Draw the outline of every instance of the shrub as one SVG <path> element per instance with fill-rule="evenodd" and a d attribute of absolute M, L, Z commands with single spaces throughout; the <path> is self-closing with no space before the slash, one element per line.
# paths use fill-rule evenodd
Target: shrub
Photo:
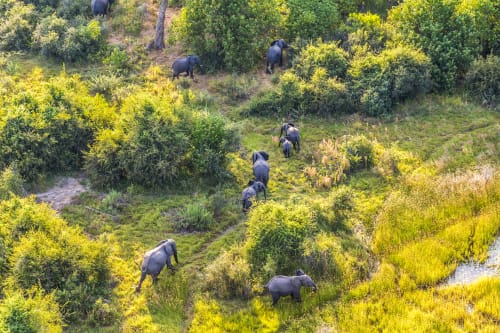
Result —
<path fill-rule="evenodd" d="M 349 70 L 350 86 L 354 100 L 365 113 L 372 116 L 378 116 L 391 113 L 392 106 L 407 99 L 429 90 L 430 65 L 429 60 L 425 55 L 418 51 L 402 47 L 387 50 L 378 55 L 370 55 L 354 59 Z"/>
<path fill-rule="evenodd" d="M 465 82 L 465 86 L 468 92 L 475 98 L 483 104 L 488 105 L 497 109 L 500 110 L 500 56 L 490 55 L 485 59 L 479 59 L 473 62 L 473 63 L 466 75 Z"/>
<path fill-rule="evenodd" d="M 171 35 L 173 40 L 179 41 L 203 59 L 203 65 L 210 69 L 226 69 L 232 71 L 248 70 L 257 63 L 269 45 L 269 39 L 265 36 L 276 36 L 275 32 L 279 22 L 279 14 L 276 0 L 264 1 L 225 0 L 216 2 L 209 0 L 187 0 L 178 19 L 172 24 Z"/>
<path fill-rule="evenodd" d="M 63 324 L 58 304 L 55 302 L 53 294 L 44 295 L 41 291 L 35 289 L 30 291 L 26 299 L 22 293 L 18 291 L 7 295 L 0 304 L 0 331 L 5 332 L 14 332 L 33 333 L 42 332 L 59 333 L 63 332 Z"/>
<path fill-rule="evenodd" d="M 195 202 L 195 203 L 188 204 L 180 211 L 179 216 L 179 220 L 176 224 L 177 229 L 190 232 L 193 231 L 205 231 L 210 229 L 214 225 L 215 221 L 211 212 L 210 212 L 203 206 L 199 203 Z"/>
<path fill-rule="evenodd" d="M 245 245 L 248 255 L 249 262 L 255 270 L 261 270 L 269 257 L 274 261 L 277 271 L 282 272 L 294 272 L 299 265 L 304 254 L 303 243 L 306 237 L 314 233 L 315 229 L 315 217 L 307 206 L 297 205 L 289 207 L 279 204 L 268 202 L 254 208 L 249 215 L 248 226 L 246 234 L 247 241 Z"/>
<path fill-rule="evenodd" d="M 350 166 L 349 170 L 355 171 L 362 169 L 367 169 L 371 168 L 374 164 L 374 152 L 373 143 L 367 139 L 364 135 L 359 135 L 355 136 L 345 136 L 338 139 L 341 143 L 341 149 L 346 155 Z"/>
<path fill-rule="evenodd" d="M 48 235 L 40 231 L 30 233 L 19 241 L 14 248 L 10 261 L 11 280 L 15 288 L 29 289 L 35 286 L 39 286 L 47 292 L 53 292 L 57 301 L 60 305 L 62 314 L 67 321 L 73 321 L 87 315 L 91 312 L 95 302 L 100 297 L 109 297 L 110 272 L 108 260 L 108 252 L 104 244 L 87 240 L 85 236 L 74 229 L 67 227 L 59 235 Z"/>
<path fill-rule="evenodd" d="M 105 65 L 109 66 L 112 72 L 119 74 L 125 74 L 129 72 L 131 68 L 131 64 L 129 63 L 129 59 L 126 52 L 121 50 L 115 46 L 109 55 L 102 61 Z"/>
<path fill-rule="evenodd" d="M 456 80 L 460 74 L 464 73 L 466 69 L 479 52 L 479 47 L 475 29 L 470 29 L 473 25 L 471 16 L 467 13 L 456 10 L 460 0 L 442 0 L 436 1 L 422 0 L 404 2 L 390 11 L 388 19 L 396 31 L 400 33 L 400 37 L 406 45 L 422 49 L 430 58 L 432 62 L 432 77 L 435 91 L 451 90 L 455 85 Z"/>
<path fill-rule="evenodd" d="M 341 252 L 342 248 L 340 243 L 336 237 L 327 234 L 323 232 L 321 232 L 314 237 L 306 239 L 304 245 L 304 258 L 305 264 L 309 267 L 308 271 L 313 271 L 316 276 L 326 279 L 330 281 L 334 279 L 339 279 L 341 274 L 338 266 L 336 262 L 335 253 Z"/>
<path fill-rule="evenodd" d="M 9 9 L 4 17 L 0 17 L 0 50 L 29 50 L 32 39 L 32 33 L 34 26 L 34 16 L 35 18 L 34 7 L 31 5 L 26 5 L 17 2 Z"/>
<path fill-rule="evenodd" d="M 355 51 L 360 47 L 366 47 L 370 51 L 374 53 L 378 53 L 384 49 L 388 38 L 388 33 L 380 16 L 376 14 L 368 13 L 350 13 L 346 27 L 348 32 L 348 39 L 350 47 Z"/>
<path fill-rule="evenodd" d="M 101 203 L 104 210 L 111 214 L 116 214 L 116 213 L 121 211 L 126 204 L 126 202 L 122 193 L 118 191 L 114 190 L 112 190 L 102 199 L 102 203 Z"/>
<path fill-rule="evenodd" d="M 224 252 L 207 267 L 205 273 L 205 289 L 208 290 L 213 291 L 217 297 L 226 298 L 242 297 L 246 298 L 250 296 L 251 285 L 250 274 L 250 267 L 246 259 L 243 246 L 236 246 Z"/>
<path fill-rule="evenodd" d="M 301 103 L 300 109 L 307 114 L 316 114 L 324 116 L 329 116 L 338 114 L 349 113 L 353 110 L 350 94 L 345 84 L 336 78 L 328 78 L 325 68 L 317 68 L 314 72 L 309 82 L 305 84 L 303 92 L 303 100 Z"/>
<path fill-rule="evenodd" d="M 68 30 L 69 26 L 67 21 L 53 13 L 52 15 L 46 17 L 41 20 L 33 34 L 34 46 L 39 49 L 41 54 L 47 56 L 60 56 L 64 52 L 62 52 L 64 40 L 64 36 Z"/>
<path fill-rule="evenodd" d="M 288 40 L 293 40 L 297 37 L 304 39 L 315 39 L 319 37 L 329 39 L 340 22 L 340 15 L 339 8 L 336 1 L 321 1 L 321 2 L 310 0 L 288 0 L 285 2 L 286 10 L 284 25 L 285 35 Z"/>
<path fill-rule="evenodd" d="M 91 8 L 87 0 L 59 0 L 57 8 L 57 15 L 63 18 L 68 19 L 72 19 L 78 16 L 89 17 L 92 15 Z"/>
<path fill-rule="evenodd" d="M 9 167 L 4 169 L 0 175 L 0 201 L 9 199 L 13 195 L 21 196 L 27 194 L 23 186 L 23 179 L 13 168 Z"/>
<path fill-rule="evenodd" d="M 294 70 L 301 78 L 310 79 L 318 67 L 325 68 L 328 77 L 335 77 L 344 78 L 348 67 L 348 53 L 335 45 L 337 44 L 332 42 L 330 43 L 319 43 L 315 45 L 310 44 L 304 49 L 296 59 L 294 63 Z"/>

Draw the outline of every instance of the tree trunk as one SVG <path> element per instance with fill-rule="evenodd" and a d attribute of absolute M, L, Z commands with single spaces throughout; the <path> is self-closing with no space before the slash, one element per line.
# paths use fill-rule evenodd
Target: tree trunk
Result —
<path fill-rule="evenodd" d="M 168 5 L 168 0 L 160 0 L 160 4 L 158 10 L 158 17 L 155 30 L 155 36 L 153 44 L 154 48 L 161 50 L 161 49 L 165 48 L 164 37 L 164 25 L 166 12 Z"/>

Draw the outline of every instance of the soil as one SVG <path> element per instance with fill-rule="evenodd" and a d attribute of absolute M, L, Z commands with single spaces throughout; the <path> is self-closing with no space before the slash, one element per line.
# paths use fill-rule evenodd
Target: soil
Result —
<path fill-rule="evenodd" d="M 88 189 L 80 183 L 83 178 L 63 177 L 57 182 L 56 185 L 45 192 L 36 194 L 37 200 L 41 202 L 47 202 L 55 210 L 59 212 L 63 207 L 72 203 L 74 198 Z"/>

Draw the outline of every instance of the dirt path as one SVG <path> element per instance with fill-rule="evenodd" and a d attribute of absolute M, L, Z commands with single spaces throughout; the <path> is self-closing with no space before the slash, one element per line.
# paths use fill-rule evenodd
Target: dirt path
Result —
<path fill-rule="evenodd" d="M 73 199 L 81 193 L 82 193 L 88 190 L 79 182 L 83 179 L 82 178 L 62 177 L 55 186 L 51 188 L 47 191 L 42 193 L 37 193 L 36 196 L 38 201 L 45 202 L 49 203 L 52 208 L 59 211 L 65 206 L 72 203 Z"/>

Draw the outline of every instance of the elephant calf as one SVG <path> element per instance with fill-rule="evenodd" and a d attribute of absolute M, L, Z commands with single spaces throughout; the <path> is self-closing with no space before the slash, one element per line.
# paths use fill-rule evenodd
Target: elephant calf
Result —
<path fill-rule="evenodd" d="M 193 71 L 195 66 L 197 65 L 200 69 L 201 71 L 200 59 L 198 56 L 194 55 L 188 55 L 187 57 L 181 58 L 174 61 L 172 65 L 173 75 L 173 79 L 178 78 L 180 73 L 186 72 L 186 76 L 190 76 L 194 81 Z"/>
<path fill-rule="evenodd" d="M 263 192 L 265 200 L 267 199 L 266 194 L 266 188 L 264 184 L 262 182 L 258 181 L 250 180 L 247 187 L 242 191 L 242 198 L 241 198 L 244 212 L 245 211 L 247 210 L 251 207 L 252 203 L 249 199 L 255 195 L 256 199 L 259 192 Z"/>
<path fill-rule="evenodd" d="M 280 139 L 280 141 L 279 145 L 283 145 L 282 151 L 283 151 L 285 158 L 289 158 L 291 155 L 291 149 L 292 145 L 290 141 L 289 141 L 287 137 L 284 137 Z"/>
<path fill-rule="evenodd" d="M 272 296 L 273 301 L 272 305 L 274 306 L 278 301 L 280 297 L 289 296 L 295 299 L 299 302 L 301 302 L 300 291 L 301 286 L 313 287 L 313 291 L 317 291 L 317 287 L 313 280 L 301 270 L 297 270 L 297 274 L 301 274 L 294 276 L 285 276 L 279 275 L 272 278 L 265 287 L 268 289 Z"/>

